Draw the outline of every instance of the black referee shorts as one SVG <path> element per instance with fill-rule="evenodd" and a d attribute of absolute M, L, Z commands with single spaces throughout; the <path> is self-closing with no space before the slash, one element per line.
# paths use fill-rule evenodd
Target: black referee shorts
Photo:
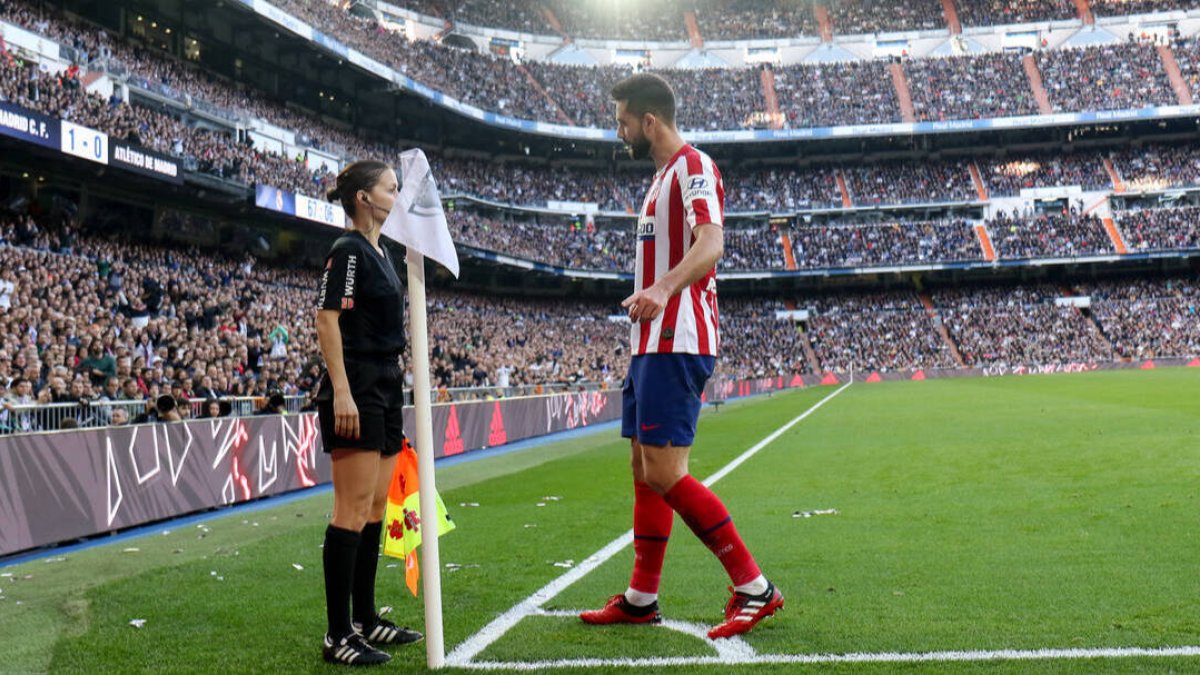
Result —
<path fill-rule="evenodd" d="M 352 396 L 359 413 L 360 437 L 355 439 L 338 436 L 335 432 L 333 389 L 327 373 L 323 378 L 316 399 L 324 452 L 329 453 L 337 449 L 359 449 L 367 451 L 379 451 L 384 458 L 399 454 L 403 439 L 403 373 L 396 359 L 372 360 L 345 357 L 344 362 Z"/>

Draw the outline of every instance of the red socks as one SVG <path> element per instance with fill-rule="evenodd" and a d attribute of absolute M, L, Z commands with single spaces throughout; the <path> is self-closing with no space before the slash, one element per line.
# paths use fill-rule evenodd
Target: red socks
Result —
<path fill-rule="evenodd" d="M 760 576 L 761 571 L 737 533 L 727 509 L 716 495 L 708 488 L 688 473 L 662 497 L 666 504 L 681 516 L 685 523 L 717 557 L 727 572 L 734 586 L 746 584 Z M 637 546 L 637 509 L 635 505 L 635 550 Z M 658 564 L 661 570 L 661 553 Z M 639 492 L 638 497 L 640 503 L 642 498 Z M 635 580 L 638 575 L 635 567 Z"/>
<path fill-rule="evenodd" d="M 631 589 L 648 594 L 654 594 L 658 592 L 664 557 L 674 518 L 674 512 L 667 502 L 646 483 L 634 481 L 635 499 L 633 521 L 635 561 L 631 580 L 629 585 Z"/>

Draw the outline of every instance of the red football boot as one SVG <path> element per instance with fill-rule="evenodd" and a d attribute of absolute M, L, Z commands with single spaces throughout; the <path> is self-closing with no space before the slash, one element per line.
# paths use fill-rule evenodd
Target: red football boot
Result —
<path fill-rule="evenodd" d="M 645 607 L 638 607 L 628 602 L 623 594 L 619 594 L 610 598 L 602 609 L 585 611 L 580 614 L 581 620 L 591 625 L 628 624 L 656 624 L 663 621 L 656 601 Z"/>
<path fill-rule="evenodd" d="M 772 583 L 762 595 L 750 595 L 734 591 L 732 587 L 728 589 L 734 594 L 725 607 L 725 621 L 709 630 L 708 637 L 715 640 L 747 633 L 762 620 L 773 615 L 784 607 L 784 597 Z"/>

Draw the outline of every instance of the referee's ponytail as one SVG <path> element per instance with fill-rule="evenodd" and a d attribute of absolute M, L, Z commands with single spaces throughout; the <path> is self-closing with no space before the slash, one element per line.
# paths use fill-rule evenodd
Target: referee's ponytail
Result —
<path fill-rule="evenodd" d="M 338 175 L 336 179 L 336 186 L 327 193 L 327 200 L 340 202 L 348 216 L 353 217 L 356 210 L 356 196 L 359 191 L 370 191 L 379 181 L 384 173 L 391 168 L 385 163 L 373 160 L 361 160 L 347 165 Z"/>

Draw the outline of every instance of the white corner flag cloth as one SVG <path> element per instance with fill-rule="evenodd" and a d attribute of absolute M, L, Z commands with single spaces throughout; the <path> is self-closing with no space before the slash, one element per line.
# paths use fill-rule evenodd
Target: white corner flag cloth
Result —
<path fill-rule="evenodd" d="M 458 278 L 460 271 L 458 256 L 450 233 L 440 197 L 427 159 L 422 149 L 411 149 L 400 154 L 401 189 L 392 209 L 382 226 L 381 233 L 399 243 L 439 263 Z"/>

